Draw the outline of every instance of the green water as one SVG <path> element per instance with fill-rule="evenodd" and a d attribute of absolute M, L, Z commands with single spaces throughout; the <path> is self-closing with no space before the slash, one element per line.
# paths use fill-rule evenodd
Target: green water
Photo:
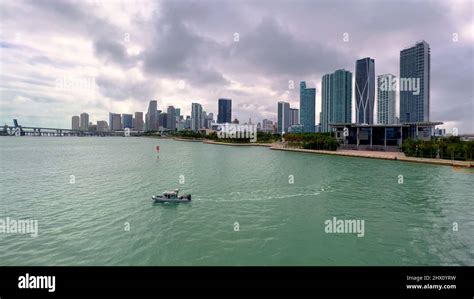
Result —
<path fill-rule="evenodd" d="M 50 137 L 0 137 L 0 219 L 38 219 L 39 235 L 35 238 L 25 234 L 0 234 L 0 265 L 474 265 L 474 202 L 472 194 L 474 174 L 471 170 L 455 170 L 451 167 L 378 160 L 276 151 L 261 147 L 234 147 L 148 138 Z M 325 234 L 325 221 L 334 217 L 341 219 L 360 219 L 365 221 L 365 235 L 359 238 L 354 234 Z M 152 204 L 150 196 L 175 187 L 193 196 L 190 204 Z M 160 158 L 155 151 L 155 145 L 161 146 Z M 453 232 L 453 222 L 457 222 L 458 230 Z M 74 184 L 70 184 L 71 174 L 76 178 Z M 403 184 L 399 184 L 399 175 L 403 175 Z"/>

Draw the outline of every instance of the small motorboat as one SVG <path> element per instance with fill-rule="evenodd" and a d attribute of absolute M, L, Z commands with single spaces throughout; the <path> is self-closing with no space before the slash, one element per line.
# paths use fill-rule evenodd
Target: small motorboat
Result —
<path fill-rule="evenodd" d="M 191 194 L 183 195 L 185 196 L 180 196 L 178 195 L 179 191 L 180 190 L 176 189 L 173 191 L 167 191 L 162 194 L 163 195 L 158 195 L 152 196 L 152 200 L 156 203 L 167 203 L 167 202 L 171 203 L 190 202 L 191 200 Z"/>

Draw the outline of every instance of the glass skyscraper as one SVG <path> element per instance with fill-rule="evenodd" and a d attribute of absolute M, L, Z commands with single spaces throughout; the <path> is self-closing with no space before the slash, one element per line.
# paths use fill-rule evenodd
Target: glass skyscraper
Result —
<path fill-rule="evenodd" d="M 176 129 L 176 111 L 174 107 L 175 106 L 169 106 L 167 109 L 167 121 L 166 128 L 169 130 L 175 131 Z"/>
<path fill-rule="evenodd" d="M 201 128 L 202 120 L 202 108 L 201 104 L 197 103 L 192 103 L 191 120 L 191 128 L 193 131 L 197 131 Z"/>
<path fill-rule="evenodd" d="M 395 124 L 395 104 L 396 90 L 392 89 L 391 83 L 396 77 L 391 74 L 386 74 L 377 76 L 377 107 L 378 105 L 377 114 L 377 124 Z"/>
<path fill-rule="evenodd" d="M 330 130 L 329 124 L 334 123 L 350 123 L 352 120 L 352 73 L 343 69 L 335 71 L 334 73 L 324 75 L 322 79 L 322 108 L 320 116 L 321 132 L 329 132 Z"/>
<path fill-rule="evenodd" d="M 368 57 L 356 61 L 355 86 L 356 114 L 356 122 L 359 124 L 373 124 L 374 109 L 375 95 L 375 64 L 374 60 Z"/>
<path fill-rule="evenodd" d="M 288 128 L 290 125 L 290 106 L 288 102 L 284 102 L 280 101 L 279 103 L 278 101 L 278 124 L 277 131 L 279 134 L 286 133 L 288 132 Z"/>
<path fill-rule="evenodd" d="M 400 78 L 399 82 L 400 94 L 400 122 L 418 122 L 429 121 L 430 103 L 430 49 L 429 44 L 425 41 L 420 41 L 413 46 L 405 49 L 400 52 Z M 402 90 L 404 89 L 402 85 L 405 82 L 411 82 L 412 88 L 414 83 L 413 80 L 419 80 L 419 91 L 409 90 Z"/>
<path fill-rule="evenodd" d="M 123 129 L 127 128 L 132 129 L 133 125 L 132 123 L 133 121 L 133 115 L 131 114 L 122 114 L 122 123 Z"/>
<path fill-rule="evenodd" d="M 232 100 L 230 99 L 218 99 L 218 110 L 217 123 L 231 123 L 232 121 Z"/>
<path fill-rule="evenodd" d="M 157 101 L 155 100 L 153 100 L 149 102 L 149 104 L 146 122 L 146 126 L 148 131 L 158 131 L 158 120 Z"/>
<path fill-rule="evenodd" d="M 306 84 L 303 80 L 300 84 L 300 122 L 303 126 L 303 132 L 315 132 L 315 116 L 316 94 L 316 88 L 306 88 Z"/>

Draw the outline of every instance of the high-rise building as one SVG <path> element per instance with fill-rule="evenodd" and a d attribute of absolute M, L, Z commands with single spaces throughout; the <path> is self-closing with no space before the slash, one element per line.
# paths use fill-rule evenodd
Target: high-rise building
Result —
<path fill-rule="evenodd" d="M 395 103 L 396 91 L 391 87 L 391 83 L 396 77 L 391 74 L 385 74 L 377 76 L 377 107 L 378 105 L 377 114 L 377 124 L 395 124 Z"/>
<path fill-rule="evenodd" d="M 113 113 L 109 113 L 109 126 L 111 131 L 118 131 L 122 130 L 122 124 L 121 115 L 119 114 Z"/>
<path fill-rule="evenodd" d="M 71 129 L 74 130 L 80 130 L 80 117 L 78 116 L 72 116 L 72 124 Z"/>
<path fill-rule="evenodd" d="M 131 114 L 122 114 L 122 129 L 123 129 L 127 128 L 131 130 L 133 127 L 133 123 L 132 125 L 133 119 L 133 115 Z"/>
<path fill-rule="evenodd" d="M 329 124 L 334 123 L 350 123 L 352 118 L 352 73 L 343 69 L 337 70 L 333 73 L 324 75 L 322 79 L 322 89 L 321 93 L 322 99 L 322 107 L 320 115 L 320 121 L 321 125 L 319 129 L 323 132 L 329 132 L 330 130 Z"/>
<path fill-rule="evenodd" d="M 167 113 L 159 113 L 158 116 L 158 130 L 162 130 L 166 129 L 168 124 L 168 120 Z"/>
<path fill-rule="evenodd" d="M 167 109 L 167 123 L 166 128 L 169 130 L 175 131 L 176 129 L 176 112 L 174 107 L 173 106 L 169 106 Z"/>
<path fill-rule="evenodd" d="M 108 125 L 106 121 L 97 121 L 97 131 L 100 132 L 105 132 L 109 130 L 109 129 Z"/>
<path fill-rule="evenodd" d="M 300 84 L 300 122 L 303 126 L 303 132 L 314 132 L 315 126 L 316 92 L 316 88 L 306 88 L 306 81 L 302 81 Z"/>
<path fill-rule="evenodd" d="M 294 108 L 290 108 L 289 124 L 290 126 L 294 125 L 299 124 L 299 109 Z"/>
<path fill-rule="evenodd" d="M 217 123 L 221 124 L 222 123 L 231 123 L 232 121 L 232 100 L 230 99 L 225 99 L 221 98 L 219 99 L 218 100 L 218 110 Z"/>
<path fill-rule="evenodd" d="M 84 131 L 88 131 L 89 129 L 89 116 L 86 112 L 80 114 L 80 130 Z"/>
<path fill-rule="evenodd" d="M 201 123 L 200 127 L 202 128 L 206 128 L 206 125 L 207 121 L 206 123 L 207 116 L 206 111 L 202 111 L 201 116 Z"/>
<path fill-rule="evenodd" d="M 356 105 L 356 122 L 359 124 L 373 124 L 374 111 L 375 93 L 375 64 L 374 59 L 367 57 L 356 61 L 355 95 Z"/>
<path fill-rule="evenodd" d="M 180 109 L 181 108 L 175 108 L 175 114 L 178 119 L 181 115 L 180 110 Z"/>
<path fill-rule="evenodd" d="M 202 108 L 201 104 L 197 103 L 192 103 L 191 120 L 191 128 L 193 131 L 197 131 L 201 128 L 202 120 Z"/>
<path fill-rule="evenodd" d="M 263 119 L 262 124 L 262 131 L 268 132 L 272 132 L 273 130 L 273 121 L 272 121 L 268 119 Z"/>
<path fill-rule="evenodd" d="M 191 129 L 192 125 L 191 118 L 188 114 L 186 117 L 185 124 L 185 129 Z"/>
<path fill-rule="evenodd" d="M 400 94 L 400 122 L 429 122 L 430 114 L 430 45 L 425 41 L 419 41 L 413 46 L 405 49 L 400 52 L 400 78 L 399 82 Z M 418 83 L 418 90 L 414 90 L 414 85 Z M 413 88 L 405 88 L 409 85 Z"/>
<path fill-rule="evenodd" d="M 290 107 L 289 103 L 281 101 L 279 102 L 278 103 L 278 127 L 277 132 L 280 134 L 288 133 L 288 128 L 290 125 Z"/>
<path fill-rule="evenodd" d="M 158 117 L 157 102 L 156 100 L 152 100 L 149 102 L 148 111 L 148 116 L 146 120 L 146 125 L 147 131 L 157 131 L 158 129 Z"/>
<path fill-rule="evenodd" d="M 133 125 L 133 129 L 136 131 L 142 131 L 144 130 L 143 113 L 144 112 L 135 112 L 134 122 Z"/>

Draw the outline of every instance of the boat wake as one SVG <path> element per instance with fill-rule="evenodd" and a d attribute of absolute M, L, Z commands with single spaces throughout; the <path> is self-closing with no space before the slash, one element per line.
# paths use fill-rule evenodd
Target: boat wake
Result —
<path fill-rule="evenodd" d="M 231 196 L 236 193 L 234 192 L 229 193 L 231 194 L 220 194 L 217 198 L 211 197 L 210 196 L 204 197 L 196 196 L 197 198 L 192 200 L 198 201 L 219 202 L 232 202 L 255 201 L 263 201 L 279 199 L 289 199 L 297 197 L 316 196 L 320 194 L 320 192 L 301 193 L 278 196 L 271 196 L 257 197 L 253 196 L 249 198 L 244 198 L 222 199 L 218 199 L 221 198 L 225 198 Z"/>

